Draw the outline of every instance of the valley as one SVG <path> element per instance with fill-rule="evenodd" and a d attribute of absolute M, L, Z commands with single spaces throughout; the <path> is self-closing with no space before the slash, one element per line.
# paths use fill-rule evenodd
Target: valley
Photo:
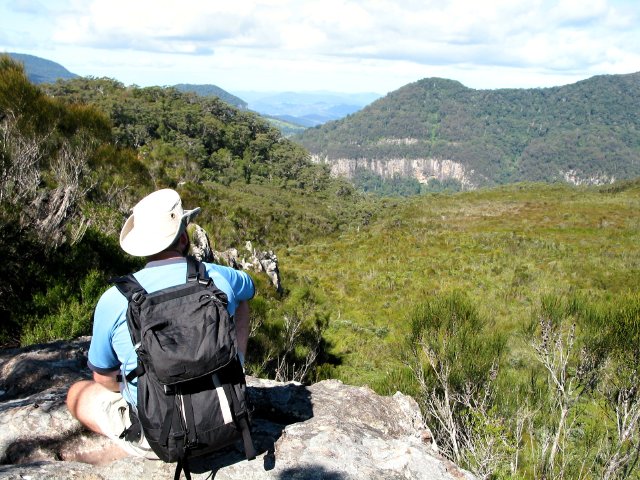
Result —
<path fill-rule="evenodd" d="M 416 304 L 457 290 L 465 293 L 495 328 L 508 334 L 512 356 L 507 363 L 517 362 L 526 344 L 524 333 L 544 297 L 551 294 L 563 297 L 583 295 L 592 299 L 608 299 L 634 292 L 640 276 L 640 186 L 636 182 L 622 192 L 612 193 L 604 189 L 526 184 L 447 195 L 428 195 L 407 200 L 388 200 L 380 204 L 378 220 L 367 226 L 338 236 L 287 249 L 281 256 L 283 270 L 313 276 L 332 309 L 329 337 L 334 343 L 335 354 L 346 360 L 336 370 L 346 382 L 363 382 L 383 386 L 390 393 L 402 385 L 386 385 L 390 370 L 403 368 L 397 355 L 409 333 L 410 319 Z"/>
<path fill-rule="evenodd" d="M 0 263 L 0 345 L 9 347 L 91 335 L 92 310 L 111 277 L 139 269 L 142 261 L 122 254 L 117 236 L 132 204 L 151 190 L 168 186 L 179 191 L 187 208 L 202 207 L 198 223 L 207 231 L 214 250 L 243 249 L 247 242 L 278 255 L 283 291 L 276 291 L 265 274 L 252 273 L 259 294 L 251 301 L 251 334 L 246 369 L 252 376 L 312 383 L 326 378 L 369 387 L 386 396 L 399 391 L 415 397 L 443 455 L 470 470 L 494 478 L 638 478 L 640 403 L 640 293 L 640 190 L 637 74 L 596 78 L 572 86 L 532 91 L 475 91 L 449 80 L 426 79 L 398 90 L 355 113 L 290 138 L 248 109 L 237 109 L 219 98 L 171 88 L 125 86 L 113 79 L 78 78 L 37 86 L 30 82 L 22 66 L 0 56 L 0 122 L 4 173 L 0 181 L 0 243 L 7 259 Z"/>

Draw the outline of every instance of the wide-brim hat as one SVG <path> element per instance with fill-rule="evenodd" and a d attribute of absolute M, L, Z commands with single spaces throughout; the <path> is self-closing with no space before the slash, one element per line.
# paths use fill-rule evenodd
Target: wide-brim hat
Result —
<path fill-rule="evenodd" d="M 161 189 L 150 194 L 142 199 L 133 207 L 132 212 L 122 228 L 120 235 L 120 244 L 123 250 L 133 256 L 151 256 L 168 248 L 177 238 L 184 228 L 201 209 L 183 210 L 181 199 L 178 193 L 171 189 Z"/>

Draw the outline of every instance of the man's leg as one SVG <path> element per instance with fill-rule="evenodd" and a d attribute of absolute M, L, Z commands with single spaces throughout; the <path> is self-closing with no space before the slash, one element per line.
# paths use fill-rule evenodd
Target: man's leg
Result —
<path fill-rule="evenodd" d="M 144 437 L 140 442 L 132 443 L 119 438 L 122 432 L 131 425 L 129 417 L 128 405 L 119 392 L 115 392 L 94 381 L 85 380 L 73 384 L 69 390 L 67 397 L 67 406 L 71 414 L 90 430 L 103 435 L 111 439 L 123 450 L 129 454 L 150 459 L 158 459 L 157 455 L 152 451 Z"/>
<path fill-rule="evenodd" d="M 109 436 L 109 432 L 104 432 L 99 423 L 102 406 L 107 396 L 113 396 L 113 392 L 111 392 L 101 385 L 91 380 L 87 380 L 77 382 L 70 387 L 67 396 L 67 407 L 71 414 L 85 426 L 94 432 Z"/>
<path fill-rule="evenodd" d="M 95 382 L 86 380 L 78 382 L 72 385 L 67 394 L 67 406 L 70 413 L 86 427 L 95 432 L 104 435 L 100 426 L 96 420 L 102 416 L 99 414 L 94 414 L 91 412 L 98 412 L 100 408 L 97 404 L 96 399 L 102 397 L 103 392 L 97 387 L 102 387 Z M 102 446 L 98 452 L 91 449 L 81 449 L 69 452 L 65 456 L 66 460 L 83 462 L 98 465 L 106 464 L 130 455 L 118 442 L 112 442 L 112 448 Z"/>

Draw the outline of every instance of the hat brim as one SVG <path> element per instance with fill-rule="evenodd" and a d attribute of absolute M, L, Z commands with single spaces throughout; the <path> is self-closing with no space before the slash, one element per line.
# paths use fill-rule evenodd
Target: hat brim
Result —
<path fill-rule="evenodd" d="M 122 249 L 127 253 L 133 256 L 146 257 L 154 255 L 168 248 L 177 238 L 182 230 L 179 226 L 187 224 L 202 210 L 198 207 L 191 210 L 185 210 L 183 214 L 181 223 L 177 224 L 177 228 L 175 232 L 170 235 L 165 236 L 151 235 L 146 231 L 135 228 L 134 219 L 134 215 L 129 216 L 121 231 L 120 238 L 120 244 Z"/>
<path fill-rule="evenodd" d="M 194 218 L 200 213 L 201 209 L 200 207 L 197 207 L 191 210 L 185 210 L 183 215 L 183 219 L 186 223 L 187 224 L 191 222 L 193 218 Z"/>

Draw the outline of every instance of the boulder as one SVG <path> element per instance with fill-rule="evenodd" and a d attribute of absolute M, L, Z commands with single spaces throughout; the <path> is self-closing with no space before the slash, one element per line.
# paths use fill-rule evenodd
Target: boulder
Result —
<path fill-rule="evenodd" d="M 248 393 L 253 409 L 252 435 L 259 454 L 255 460 L 246 461 L 241 444 L 230 447 L 208 458 L 192 460 L 192 478 L 240 479 L 449 479 L 474 477 L 439 456 L 428 428 L 423 422 L 417 403 L 410 397 L 399 393 L 390 397 L 379 396 L 369 388 L 345 385 L 337 380 L 327 380 L 308 386 L 293 382 L 285 383 L 248 377 Z M 89 339 L 82 338 L 72 342 L 59 342 L 22 349 L 0 351 L 0 478 L 19 479 L 107 479 L 172 478 L 174 465 L 127 456 L 107 439 L 85 430 L 69 414 L 64 403 L 66 390 L 71 382 L 91 377 L 85 365 Z"/>
<path fill-rule="evenodd" d="M 277 255 L 272 250 L 265 251 L 261 251 L 254 249 L 250 241 L 246 241 L 245 248 L 247 254 L 241 255 L 236 248 L 231 248 L 224 251 L 212 251 L 212 260 L 217 263 L 239 269 L 261 273 L 265 273 L 276 290 L 280 293 L 282 292 L 281 276 L 279 271 Z"/>
<path fill-rule="evenodd" d="M 207 232 L 199 225 L 191 222 L 187 227 L 187 231 L 190 241 L 190 245 L 189 254 L 193 256 L 200 261 L 212 262 L 213 257 L 209 239 Z"/>

